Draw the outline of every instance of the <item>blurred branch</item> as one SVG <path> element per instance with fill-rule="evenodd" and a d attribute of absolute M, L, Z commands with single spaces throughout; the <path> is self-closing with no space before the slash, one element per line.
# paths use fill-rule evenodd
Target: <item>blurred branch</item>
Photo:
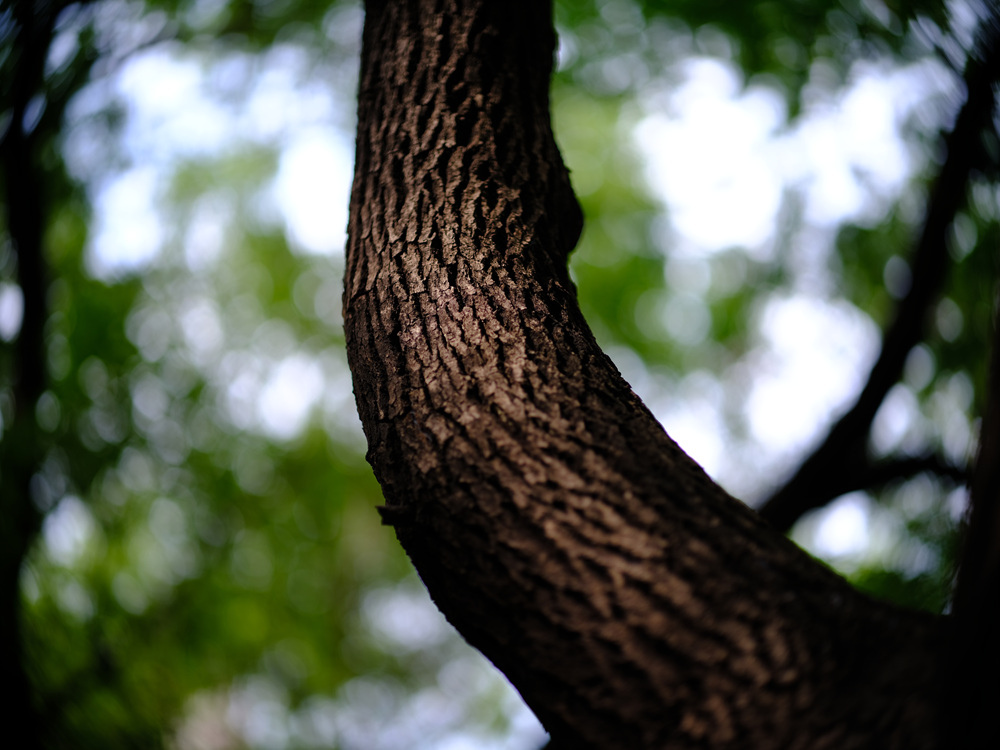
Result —
<path fill-rule="evenodd" d="M 0 139 L 0 170 L 6 226 L 17 262 L 17 280 L 23 299 L 22 323 L 15 345 L 15 359 L 11 386 L 15 407 L 13 422 L 5 427 L 0 497 L 0 641 L 9 648 L 0 671 L 0 681 L 7 698 L 3 703 L 3 724 L 19 727 L 20 743 L 27 748 L 40 747 L 38 714 L 27 673 L 22 641 L 20 575 L 24 560 L 40 528 L 41 514 L 31 499 L 31 481 L 45 453 L 35 421 L 35 405 L 47 386 L 44 329 L 47 318 L 46 292 L 47 288 L 43 246 L 46 199 L 37 158 L 46 133 L 39 121 L 31 122 L 29 116 L 33 103 L 45 104 L 45 66 L 58 16 L 68 2 L 14 2 L 12 9 L 12 24 L 5 29 L 5 95 L 10 120 Z"/>
<path fill-rule="evenodd" d="M 969 471 L 967 467 L 955 465 L 939 454 L 929 453 L 921 456 L 902 456 L 873 461 L 863 457 L 844 466 L 841 471 L 830 477 L 828 482 L 815 486 L 809 499 L 813 508 L 821 507 L 840 496 L 855 491 L 873 490 L 923 474 L 927 474 L 951 481 L 956 485 L 965 485 L 969 479 Z"/>
<path fill-rule="evenodd" d="M 947 460 L 939 454 L 933 453 L 921 456 L 892 458 L 867 464 L 859 474 L 858 486 L 845 491 L 877 488 L 893 482 L 910 478 L 920 474 L 929 474 L 952 481 L 956 485 L 965 485 L 969 478 L 969 471 L 967 466 L 959 466 Z"/>
<path fill-rule="evenodd" d="M 842 473 L 841 482 L 827 485 L 828 489 L 825 497 L 817 506 L 822 505 L 848 492 L 877 489 L 886 485 L 911 478 L 920 474 L 930 474 L 939 478 L 951 480 L 956 486 L 966 484 L 968 480 L 968 469 L 951 463 L 939 454 L 932 453 L 913 457 L 894 457 L 874 462 L 868 461 L 856 468 L 852 467 Z"/>
<path fill-rule="evenodd" d="M 825 438 L 788 481 L 771 495 L 760 508 L 761 515 L 781 531 L 787 531 L 802 514 L 827 502 L 831 496 L 827 488 L 836 485 L 845 468 L 865 459 L 868 434 L 875 415 L 889 390 L 899 379 L 908 353 L 924 336 L 930 308 L 940 293 L 948 269 L 947 234 L 957 212 L 964 202 L 970 172 L 985 155 L 980 136 L 983 129 L 991 124 L 996 102 L 994 87 L 1000 68 L 1000 54 L 990 24 L 983 24 L 977 49 L 970 55 L 965 74 L 967 96 L 952 130 L 944 139 L 947 156 L 928 199 L 923 228 L 912 258 L 912 286 L 896 308 L 892 322 L 884 333 L 881 351 L 864 387 L 853 406 L 832 427 Z"/>

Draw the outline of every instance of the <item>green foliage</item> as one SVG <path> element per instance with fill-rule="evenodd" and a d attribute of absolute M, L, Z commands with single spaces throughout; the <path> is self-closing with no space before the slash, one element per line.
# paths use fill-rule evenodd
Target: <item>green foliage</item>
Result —
<path fill-rule="evenodd" d="M 887 511 L 883 517 L 884 521 L 903 525 L 903 532 L 880 564 L 863 564 L 849 575 L 851 582 L 859 588 L 877 597 L 894 601 L 901 605 L 936 613 L 948 611 L 958 551 L 958 539 L 953 506 L 948 502 L 942 502 L 938 490 L 922 478 L 889 488 L 884 493 L 883 506 Z M 892 560 L 892 564 L 886 565 L 884 559 Z"/>
<path fill-rule="evenodd" d="M 920 54 L 920 47 L 905 31 L 909 23 L 919 18 L 945 28 L 948 22 L 945 4 L 931 0 L 905 3 L 855 0 L 798 0 L 794 3 L 765 1 L 749 3 L 709 2 L 702 0 L 646 0 L 640 3 L 623 0 L 562 0 L 556 4 L 556 21 L 567 29 L 599 32 L 593 35 L 602 41 L 617 36 L 616 44 L 588 44 L 588 54 L 580 59 L 581 69 L 608 50 L 620 54 L 624 50 L 636 51 L 627 38 L 643 27 L 693 31 L 693 37 L 669 39 L 669 44 L 682 46 L 680 53 L 653 49 L 653 56 L 672 55 L 682 56 L 690 50 L 731 56 L 748 77 L 761 76 L 785 89 L 792 114 L 800 112 L 802 88 L 809 80 L 811 66 L 818 62 L 845 81 L 851 63 L 857 59 Z"/>
<path fill-rule="evenodd" d="M 889 324 L 894 302 L 903 296 L 909 284 L 909 266 L 906 260 L 919 230 L 900 216 L 898 211 L 894 211 L 881 223 L 873 227 L 847 227 L 838 236 L 838 250 L 835 261 L 839 266 L 844 297 L 866 312 L 883 327 Z M 891 292 L 887 285 L 887 279 L 896 285 Z M 893 280 L 893 270 L 904 278 Z"/>

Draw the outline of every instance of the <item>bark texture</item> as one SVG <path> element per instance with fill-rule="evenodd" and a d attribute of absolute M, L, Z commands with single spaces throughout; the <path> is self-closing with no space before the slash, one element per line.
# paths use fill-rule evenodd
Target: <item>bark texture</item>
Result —
<path fill-rule="evenodd" d="M 562 748 L 929 748 L 938 746 L 933 688 L 941 627 L 937 620 L 871 601 L 800 550 L 716 485 L 666 434 L 598 347 L 578 308 L 565 263 L 581 229 L 581 216 L 550 128 L 548 88 L 555 42 L 548 3 L 436 0 L 368 3 L 362 58 L 356 169 L 352 196 L 344 306 L 349 358 L 372 466 L 387 498 L 382 518 L 393 527 L 435 600 L 450 621 L 508 676 Z"/>

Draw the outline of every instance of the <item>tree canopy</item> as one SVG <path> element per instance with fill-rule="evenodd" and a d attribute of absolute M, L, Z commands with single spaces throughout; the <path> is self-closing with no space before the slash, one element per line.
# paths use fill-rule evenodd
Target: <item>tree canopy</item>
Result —
<path fill-rule="evenodd" d="M 14 2 L 0 7 L 0 195 L 0 448 L 4 638 L 21 646 L 2 674 L 18 697 L 5 710 L 32 719 L 39 747 L 536 747 L 544 736 L 516 696 L 438 619 L 390 530 L 378 525 L 379 490 L 366 464 L 344 351 L 341 290 L 363 9 L 355 2 Z M 555 134 L 586 220 L 569 268 L 585 315 L 599 342 L 674 439 L 733 494 L 765 508 L 810 454 L 849 462 L 852 472 L 799 472 L 815 503 L 783 512 L 777 524 L 867 592 L 938 614 L 949 607 L 967 479 L 987 401 L 997 266 L 998 195 L 992 90 L 996 63 L 977 46 L 993 6 L 809 0 L 795 3 L 566 2 L 554 6 L 559 49 L 551 96 Z M 911 311 L 882 385 L 858 398 L 903 306 Z M 952 203 L 919 253 L 941 183 Z M 827 439 L 840 416 L 854 413 L 841 441 Z"/>

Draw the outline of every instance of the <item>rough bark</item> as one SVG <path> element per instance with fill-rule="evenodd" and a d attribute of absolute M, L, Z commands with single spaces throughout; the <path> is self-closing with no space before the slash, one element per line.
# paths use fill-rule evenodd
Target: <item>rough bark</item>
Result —
<path fill-rule="evenodd" d="M 393 527 L 439 607 L 463 635 L 506 674 L 562 748 L 937 748 L 934 680 L 941 627 L 936 619 L 891 608 L 861 595 L 724 492 L 670 439 L 599 348 L 578 308 L 565 263 L 581 229 L 580 213 L 549 126 L 548 92 L 554 41 L 548 3 L 412 0 L 368 3 L 363 45 L 356 169 L 352 196 L 344 306 L 348 353 L 371 462 L 386 499 L 382 518 Z"/>

